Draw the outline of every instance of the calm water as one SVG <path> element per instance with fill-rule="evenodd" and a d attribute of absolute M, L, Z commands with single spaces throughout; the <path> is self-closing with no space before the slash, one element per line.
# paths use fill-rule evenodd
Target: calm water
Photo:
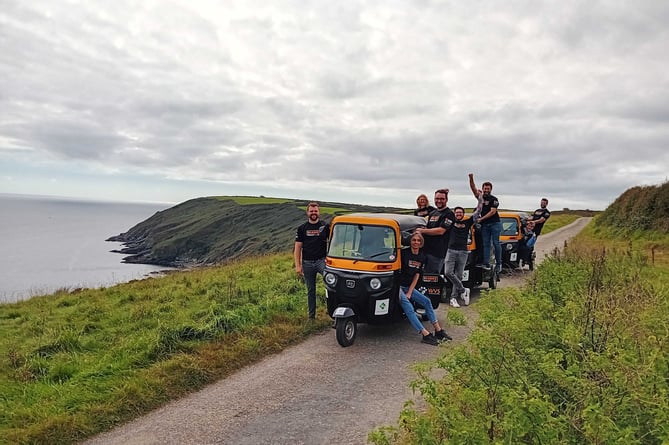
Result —
<path fill-rule="evenodd" d="M 0 194 L 0 302 L 11 302 L 49 293 L 61 288 L 102 287 L 145 277 L 150 273 L 167 269 L 163 267 L 121 263 L 123 255 L 109 251 L 123 247 L 120 243 L 106 242 L 107 238 L 125 231 L 159 211 L 168 208 L 170 204 L 147 204 L 100 202 L 55 198 Z"/>

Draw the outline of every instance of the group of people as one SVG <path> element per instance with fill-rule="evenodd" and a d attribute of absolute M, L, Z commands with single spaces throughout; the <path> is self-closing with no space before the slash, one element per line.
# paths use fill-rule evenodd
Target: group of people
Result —
<path fill-rule="evenodd" d="M 416 289 L 422 272 L 444 274 L 452 284 L 450 304 L 454 307 L 459 307 L 458 298 L 467 306 L 470 302 L 470 289 L 463 285 L 462 280 L 468 256 L 467 243 L 472 225 L 479 224 L 482 238 L 482 253 L 481 262 L 475 266 L 491 271 L 490 256 L 492 248 L 495 258 L 495 272 L 501 271 L 502 261 L 502 250 L 499 238 L 502 231 L 502 224 L 498 213 L 499 199 L 491 193 L 493 186 L 491 182 L 484 182 L 479 190 L 476 186 L 473 173 L 469 173 L 469 186 L 478 203 L 474 211 L 465 221 L 465 208 L 457 206 L 452 209 L 448 207 L 448 189 L 437 189 L 434 194 L 434 207 L 430 205 L 428 197 L 423 193 L 416 199 L 417 207 L 413 214 L 427 219 L 425 227 L 418 228 L 412 235 L 409 249 L 401 254 L 402 263 L 400 283 L 399 302 L 412 326 L 421 334 L 423 343 L 436 345 L 451 338 L 440 326 L 429 298 Z M 310 202 L 307 207 L 307 222 L 299 226 L 296 233 L 294 251 L 295 268 L 298 275 L 303 276 L 307 287 L 308 315 L 311 320 L 316 317 L 316 281 L 318 273 L 323 276 L 330 225 L 320 220 L 320 210 L 318 202 Z M 526 246 L 533 244 L 550 215 L 547 198 L 542 198 L 538 209 L 533 213 L 525 228 Z M 424 309 L 427 317 L 434 327 L 434 335 L 425 329 L 415 313 L 414 304 Z"/>

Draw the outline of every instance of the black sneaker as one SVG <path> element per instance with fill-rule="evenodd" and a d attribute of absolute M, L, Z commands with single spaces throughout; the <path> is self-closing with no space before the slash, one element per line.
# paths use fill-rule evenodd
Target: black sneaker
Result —
<path fill-rule="evenodd" d="M 452 337 L 447 334 L 442 328 L 440 331 L 435 331 L 434 336 L 438 341 L 448 341 L 452 340 Z"/>
<path fill-rule="evenodd" d="M 435 336 L 430 333 L 429 334 L 422 336 L 422 338 L 421 342 L 427 344 L 435 346 L 439 346 L 439 342 L 435 337 Z"/>

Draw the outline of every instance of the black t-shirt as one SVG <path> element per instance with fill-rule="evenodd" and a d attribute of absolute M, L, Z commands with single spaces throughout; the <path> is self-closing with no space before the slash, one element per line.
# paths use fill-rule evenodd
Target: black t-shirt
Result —
<path fill-rule="evenodd" d="M 417 209 L 413 212 L 415 216 L 426 217 L 435 209 L 432 205 L 422 208 Z"/>
<path fill-rule="evenodd" d="M 549 210 L 544 208 L 540 208 L 535 210 L 532 216 L 532 220 L 535 221 L 543 217 L 546 221 L 550 216 L 551 214 Z M 534 232 L 537 236 L 540 235 L 542 229 L 545 222 L 540 223 L 535 223 Z"/>
<path fill-rule="evenodd" d="M 499 203 L 498 199 L 493 195 L 484 196 L 483 199 L 483 203 L 481 212 L 481 216 L 487 215 L 491 210 L 493 208 L 497 209 L 499 207 Z M 483 221 L 479 221 L 482 225 L 495 223 L 500 222 L 500 218 L 498 213 L 495 213 L 492 217 L 484 219 Z"/>
<path fill-rule="evenodd" d="M 400 286 L 409 287 L 413 280 L 416 273 L 421 273 L 426 261 L 425 253 L 421 250 L 416 254 L 413 254 L 410 248 L 401 250 L 402 259 L 401 260 L 402 265 L 401 267 Z"/>
<path fill-rule="evenodd" d="M 307 222 L 298 227 L 297 230 L 295 240 L 297 242 L 302 242 L 302 259 L 311 261 L 320 259 L 326 257 L 327 241 L 330 229 L 330 225 L 321 221 L 314 224 Z"/>
<path fill-rule="evenodd" d="M 427 218 L 426 228 L 433 228 L 442 227 L 446 229 L 445 233 L 441 235 L 430 235 L 424 234 L 425 243 L 423 249 L 425 253 L 437 257 L 445 257 L 448 246 L 449 237 L 451 225 L 455 219 L 453 211 L 447 207 L 442 210 L 434 209 Z"/>
<path fill-rule="evenodd" d="M 460 221 L 454 220 L 450 230 L 449 242 L 448 249 L 450 250 L 467 251 L 467 246 L 468 237 L 471 228 L 475 221 L 471 216 L 469 219 Z"/>

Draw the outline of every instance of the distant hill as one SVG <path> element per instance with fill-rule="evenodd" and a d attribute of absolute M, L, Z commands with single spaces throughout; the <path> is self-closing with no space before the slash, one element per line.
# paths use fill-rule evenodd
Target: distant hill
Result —
<path fill-rule="evenodd" d="M 159 212 L 125 232 L 107 239 L 123 243 L 124 247 L 115 251 L 126 255 L 124 262 L 180 267 L 217 264 L 238 258 L 293 250 L 295 229 L 306 220 L 305 208 L 309 201 L 258 197 L 227 197 L 223 196 L 193 199 Z M 322 219 L 329 222 L 335 214 L 354 212 L 395 212 L 408 213 L 407 209 L 326 202 L 320 202 Z"/>

